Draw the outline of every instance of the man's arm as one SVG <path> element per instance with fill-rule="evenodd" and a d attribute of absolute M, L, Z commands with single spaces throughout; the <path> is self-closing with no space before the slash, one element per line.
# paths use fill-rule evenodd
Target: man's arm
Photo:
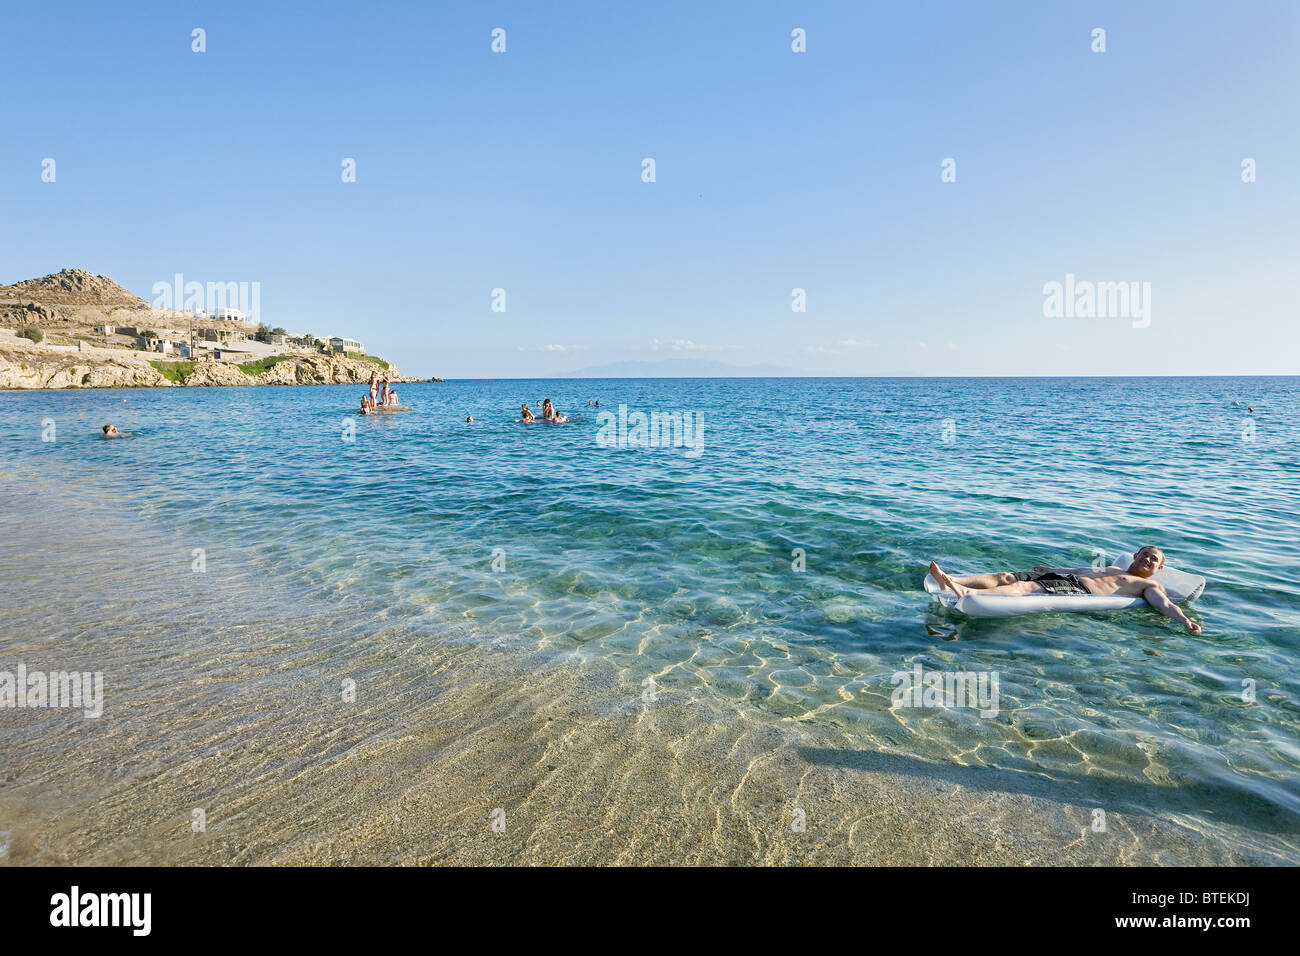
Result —
<path fill-rule="evenodd" d="M 1179 622 L 1191 633 L 1200 634 L 1202 630 L 1200 625 L 1190 620 L 1177 605 L 1171 600 L 1162 586 L 1157 584 L 1152 584 L 1145 589 L 1142 596 L 1149 604 L 1169 617 Z"/>

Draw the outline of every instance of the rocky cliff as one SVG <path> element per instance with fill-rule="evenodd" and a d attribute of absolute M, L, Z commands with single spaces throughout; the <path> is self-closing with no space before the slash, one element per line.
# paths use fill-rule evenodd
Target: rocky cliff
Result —
<path fill-rule="evenodd" d="M 115 361 L 95 362 L 15 355 L 0 350 L 0 389 L 104 388 L 170 386 L 171 382 L 149 365 Z"/>
<path fill-rule="evenodd" d="M 233 364 L 208 360 L 199 362 L 190 376 L 183 382 L 186 387 L 256 385 L 298 385 L 361 384 L 368 383 L 373 372 L 384 373 L 380 365 L 364 360 L 324 355 L 294 355 L 282 359 L 265 371 L 255 375 L 249 375 Z M 387 371 L 390 382 L 413 382 L 419 380 L 401 376 L 396 367 L 390 365 Z"/>
<path fill-rule="evenodd" d="M 367 384 L 373 371 L 383 371 L 374 363 L 364 360 L 322 355 L 297 355 L 283 358 L 265 371 L 251 376 L 234 364 L 205 359 L 198 362 L 182 383 L 173 382 L 150 363 L 151 354 L 127 355 L 114 351 L 95 349 L 84 351 L 46 349 L 22 339 L 7 337 L 0 343 L 0 389 L 105 388 L 126 387 L 221 386 L 328 384 Z M 418 381 L 400 375 L 395 367 L 389 366 L 388 373 L 391 382 Z M 172 360 L 162 356 L 151 356 L 155 362 L 168 363 Z M 167 368 L 189 369 L 185 363 Z"/>

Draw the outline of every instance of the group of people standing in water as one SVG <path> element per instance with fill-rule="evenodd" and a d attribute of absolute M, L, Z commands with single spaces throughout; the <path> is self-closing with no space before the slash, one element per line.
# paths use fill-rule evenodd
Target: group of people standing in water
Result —
<path fill-rule="evenodd" d="M 381 376 L 376 372 L 372 374 L 368 393 L 361 398 L 360 414 L 372 414 L 385 407 L 390 408 L 400 405 L 397 394 L 392 388 L 387 374 Z M 547 398 L 541 401 L 541 421 L 556 424 L 566 423 L 569 419 L 559 412 L 551 400 Z M 535 423 L 540 420 L 527 403 L 521 405 L 521 418 L 516 421 L 524 423 Z M 470 416 L 466 418 L 466 424 L 474 424 L 474 418 Z M 599 401 L 589 401 L 588 405 L 599 406 Z"/>
<path fill-rule="evenodd" d="M 396 391 L 392 389 L 388 374 L 376 371 L 371 374 L 368 393 L 362 396 L 359 413 L 368 415 L 376 413 L 381 409 L 399 406 L 399 400 Z M 521 417 L 517 421 L 523 423 L 536 423 L 540 421 L 555 424 L 567 423 L 569 419 L 558 411 L 551 399 L 546 398 L 541 401 L 541 418 L 537 416 L 527 403 L 521 404 Z M 589 406 L 598 407 L 600 402 L 593 400 L 588 402 Z M 474 418 L 470 416 L 466 418 L 466 424 L 474 424 Z"/>
<path fill-rule="evenodd" d="M 381 379 L 379 372 L 372 372 L 368 394 L 362 396 L 360 412 L 364 414 L 373 414 L 382 406 L 390 407 L 399 405 L 397 393 L 390 388 L 390 381 L 386 372 Z"/>
<path fill-rule="evenodd" d="M 542 403 L 542 420 L 557 424 L 567 422 L 567 418 L 559 413 L 549 398 L 545 398 Z M 538 420 L 526 402 L 521 405 L 521 416 L 520 422 L 527 423 L 534 423 Z"/>

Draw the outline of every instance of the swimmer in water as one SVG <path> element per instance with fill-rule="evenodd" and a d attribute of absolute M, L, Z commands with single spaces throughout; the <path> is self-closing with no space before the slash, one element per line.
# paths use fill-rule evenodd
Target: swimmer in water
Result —
<path fill-rule="evenodd" d="M 1162 585 L 1149 579 L 1165 564 L 1165 556 L 1162 550 L 1152 545 L 1139 549 L 1127 570 L 1083 568 L 1064 569 L 1038 566 L 1030 571 L 996 573 L 953 578 L 932 562 L 929 567 L 930 573 L 943 588 L 961 596 L 971 593 L 1017 596 L 1043 594 L 1140 596 L 1150 605 L 1181 624 L 1191 634 L 1201 634 L 1201 626 L 1189 619 L 1168 595 Z"/>
<path fill-rule="evenodd" d="M 102 425 L 103 436 L 108 439 L 123 437 L 115 425 L 108 424 Z"/>
<path fill-rule="evenodd" d="M 521 407 L 521 413 L 522 417 L 519 421 L 526 423 L 534 423 L 536 420 L 535 416 L 529 407 L 527 403 L 523 403 Z"/>
<path fill-rule="evenodd" d="M 474 419 L 471 415 L 466 418 L 466 423 L 474 423 Z"/>
<path fill-rule="evenodd" d="M 543 418 L 547 421 L 554 423 L 564 423 L 568 419 L 558 413 L 550 399 L 548 398 L 543 401 Z"/>

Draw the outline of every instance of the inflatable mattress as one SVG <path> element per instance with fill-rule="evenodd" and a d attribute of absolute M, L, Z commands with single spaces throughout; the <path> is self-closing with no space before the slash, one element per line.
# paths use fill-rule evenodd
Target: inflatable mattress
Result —
<path fill-rule="evenodd" d="M 1002 617 L 1045 612 L 1093 612 L 1119 610 L 1147 605 L 1141 596 L 1113 595 L 1066 595 L 1038 594 L 1019 596 L 981 594 L 973 592 L 959 598 L 952 591 L 944 591 L 928 572 L 923 580 L 926 591 L 947 607 L 969 616 L 980 617 Z M 1162 585 L 1176 604 L 1190 603 L 1199 598 L 1206 586 L 1205 578 L 1166 566 L 1152 575 L 1152 580 Z M 1131 563 L 1132 553 L 1118 555 L 1109 566 L 1126 570 Z"/>

